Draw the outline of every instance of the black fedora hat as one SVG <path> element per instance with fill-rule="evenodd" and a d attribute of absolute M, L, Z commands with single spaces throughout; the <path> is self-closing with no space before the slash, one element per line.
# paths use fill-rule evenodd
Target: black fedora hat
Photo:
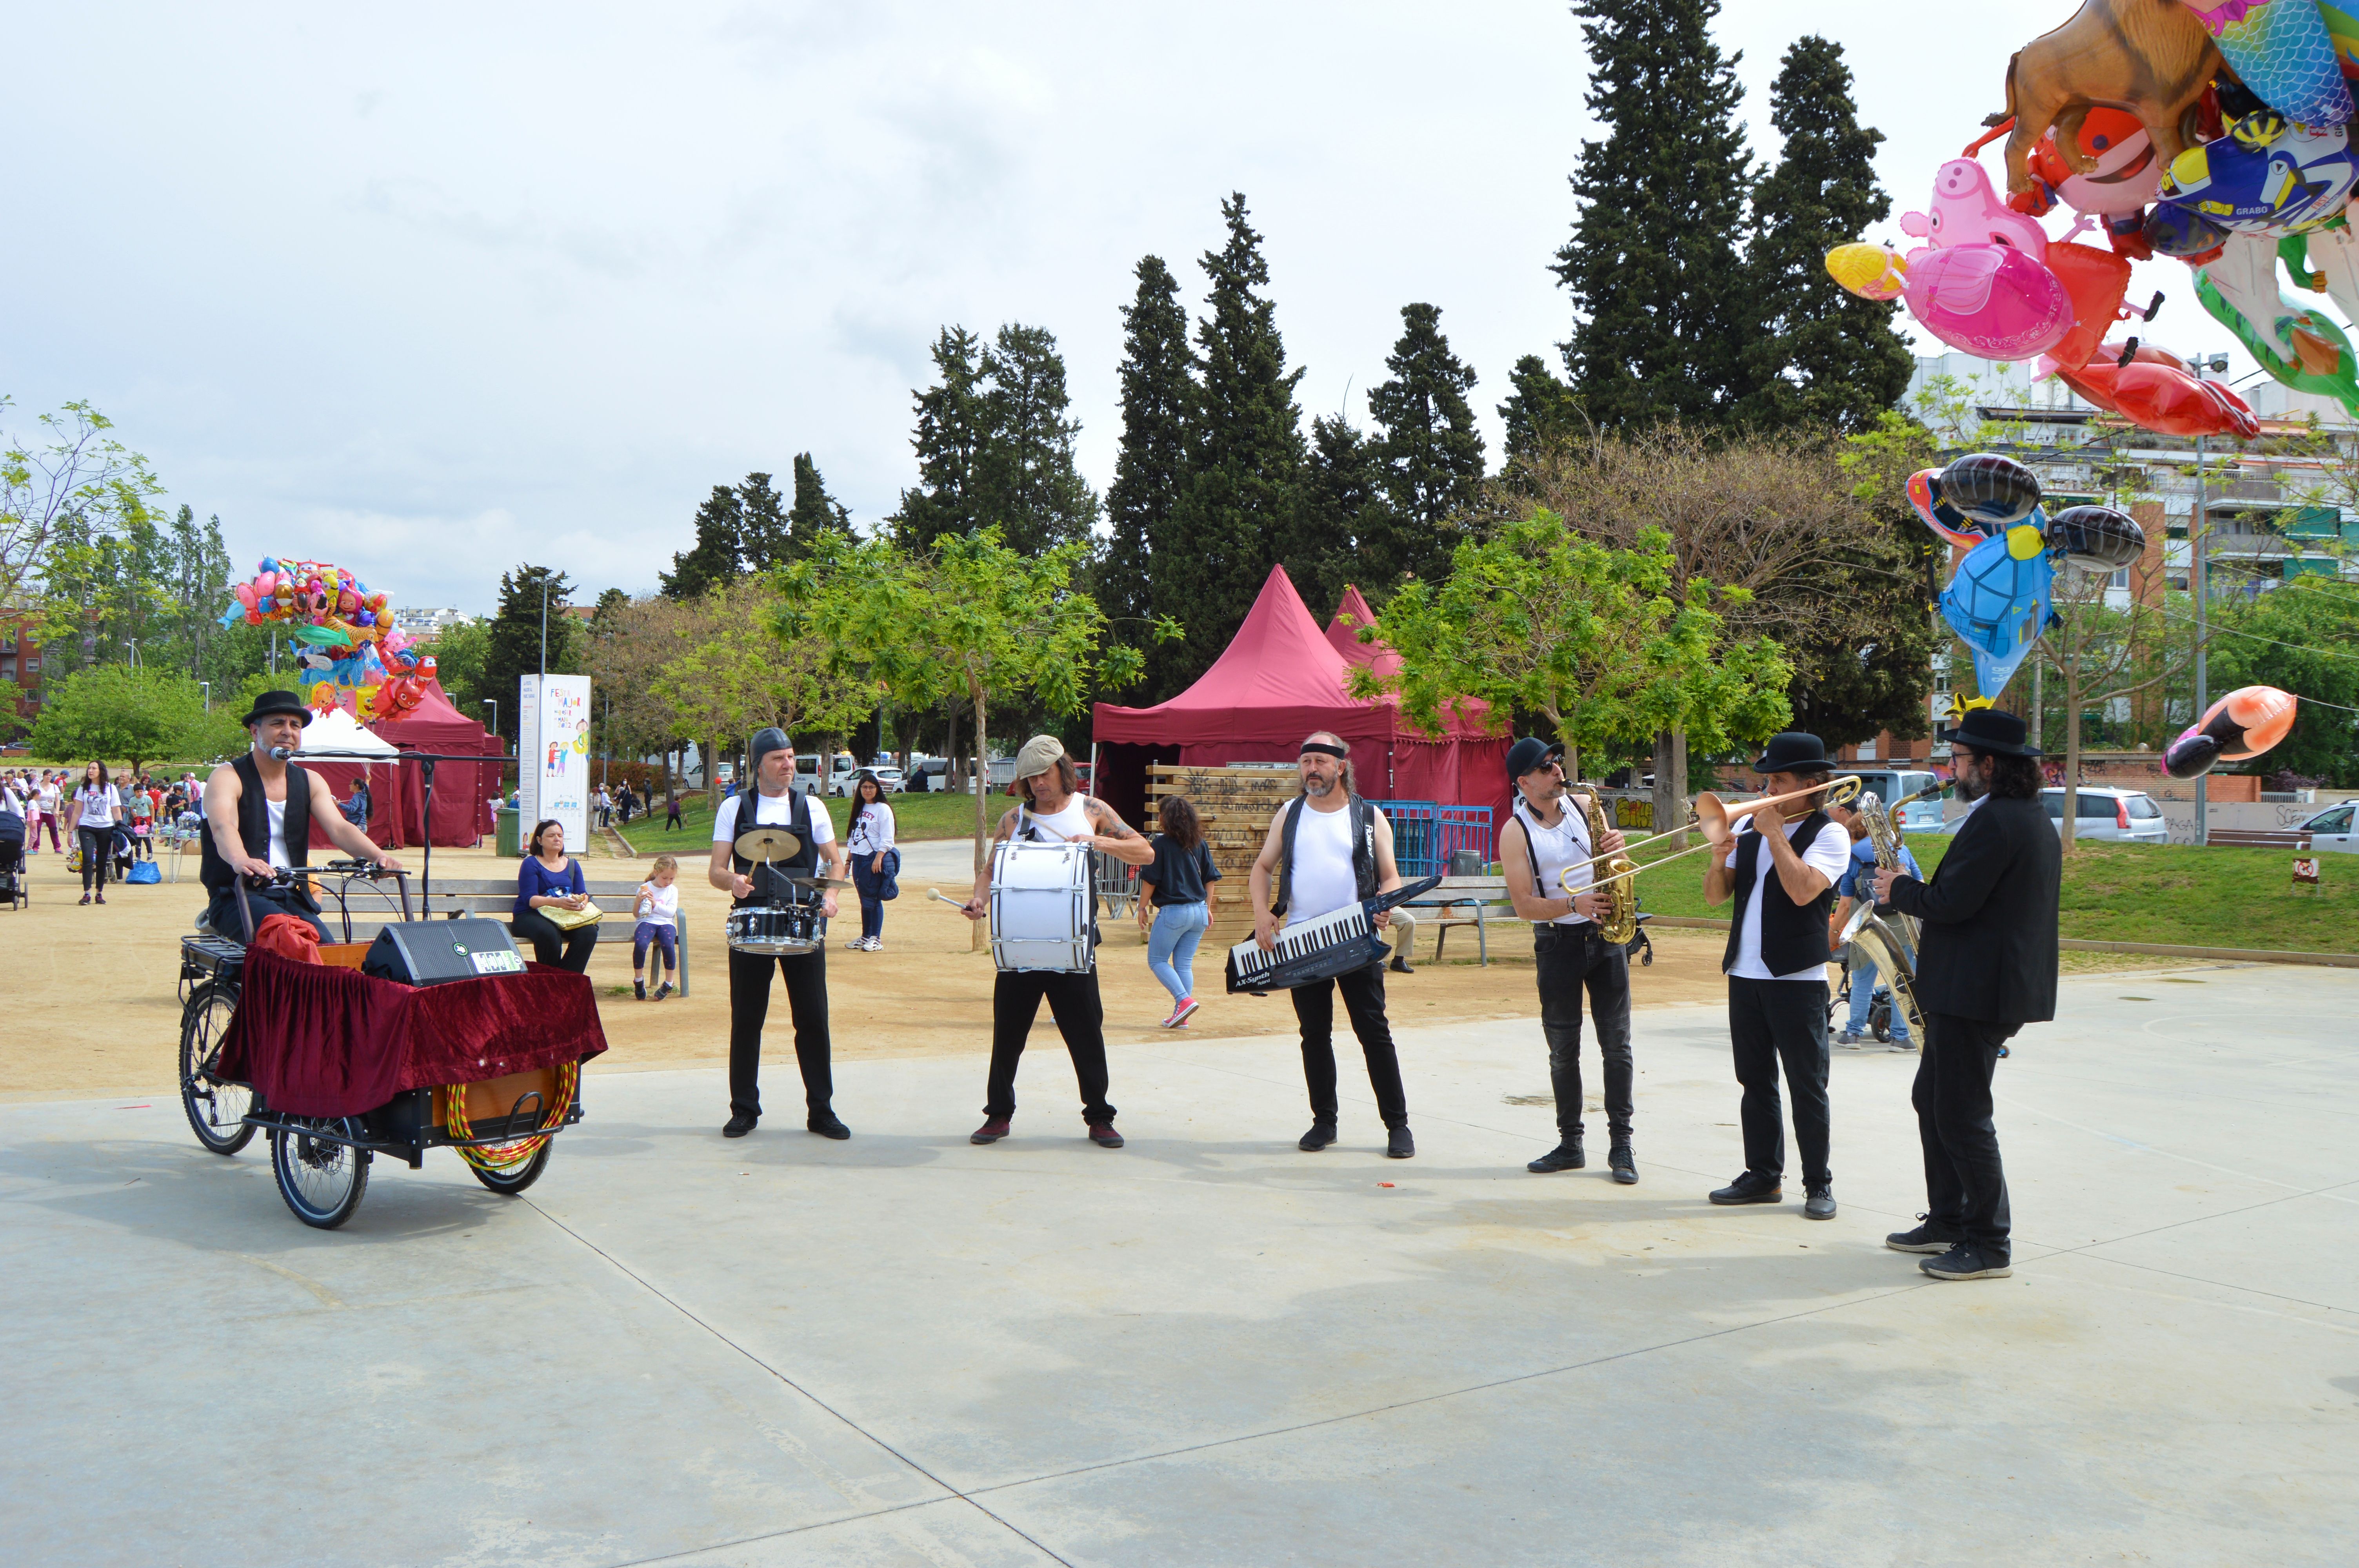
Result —
<path fill-rule="evenodd" d="M 1773 735 L 1754 764 L 1754 770 L 1760 773 L 1830 771 L 1832 765 L 1819 737 L 1804 731 L 1787 731 Z"/>
<path fill-rule="evenodd" d="M 253 708 L 241 721 L 242 725 L 250 726 L 265 719 L 278 716 L 298 717 L 307 728 L 317 715 L 294 692 L 272 688 L 258 695 Z"/>
<path fill-rule="evenodd" d="M 1969 709 L 1956 727 L 1941 732 L 1941 739 L 1952 744 L 1961 744 L 1981 752 L 2028 757 L 2044 756 L 2042 750 L 2027 744 L 2027 726 L 2021 717 L 1985 707 Z"/>
<path fill-rule="evenodd" d="M 1542 766 L 1551 760 L 1561 758 L 1566 748 L 1560 742 L 1548 742 L 1537 737 L 1526 737 L 1516 741 L 1508 753 L 1506 765 L 1508 778 L 1512 782 Z"/>

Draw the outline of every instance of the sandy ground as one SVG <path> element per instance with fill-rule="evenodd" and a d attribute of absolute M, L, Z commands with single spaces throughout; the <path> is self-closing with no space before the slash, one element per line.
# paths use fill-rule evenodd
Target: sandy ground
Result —
<path fill-rule="evenodd" d="M 61 857 L 46 853 L 31 859 L 33 906 L 0 914 L 0 964 L 5 964 L 5 1028 L 0 1028 L 0 1102 L 172 1090 L 179 1027 L 179 940 L 203 904 L 191 855 L 178 883 L 111 888 L 108 905 L 83 907 Z M 988 1056 L 994 970 L 988 954 L 972 951 L 967 920 L 905 877 L 904 896 L 889 906 L 884 951 L 848 953 L 839 944 L 858 932 L 856 903 L 833 927 L 837 945 L 829 953 L 832 1041 L 839 1059 L 962 1054 Z M 628 947 L 603 944 L 592 966 L 610 1047 L 596 1070 L 625 1070 L 725 1062 L 729 1008 L 721 920 L 728 901 L 692 871 L 682 881 L 695 994 L 641 1005 L 630 996 Z M 1527 938 L 1513 925 L 1493 935 L 1494 964 L 1478 968 L 1471 929 L 1451 935 L 1451 962 L 1388 977 L 1389 1010 L 1401 1025 L 1537 1015 Z M 1156 1023 L 1168 1011 L 1168 996 L 1146 968 L 1144 942 L 1131 921 L 1108 922 L 1100 960 L 1108 1042 L 1114 1048 L 1169 1037 Z M 1634 972 L 1637 1005 L 1721 1003 L 1717 934 L 1668 930 L 1656 935 L 1657 962 Z M 1220 996 L 1217 955 L 1200 952 L 1196 972 L 1204 1002 L 1188 1032 L 1194 1038 L 1292 1033 L 1293 1017 L 1285 999 Z M 512 875 L 513 864 L 483 850 L 437 850 L 433 867 L 439 878 Z M 774 991 L 765 1056 L 792 1076 L 791 1034 L 782 989 Z M 641 868 L 610 859 L 588 858 L 584 868 L 592 881 L 633 874 Z M 1036 1045 L 1058 1044 L 1044 1007 L 1034 1037 Z M 1520 961 L 1495 957 L 1503 946 L 1523 955 Z"/>

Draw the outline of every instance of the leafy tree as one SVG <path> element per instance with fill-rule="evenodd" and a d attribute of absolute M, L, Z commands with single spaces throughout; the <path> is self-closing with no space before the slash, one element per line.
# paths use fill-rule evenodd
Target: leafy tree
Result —
<path fill-rule="evenodd" d="M 1581 402 L 1538 355 L 1527 354 L 1518 359 L 1510 373 L 1511 396 L 1496 408 L 1505 424 L 1503 468 L 1512 469 L 1517 462 L 1528 460 L 1541 446 L 1571 435 L 1580 421 Z"/>
<path fill-rule="evenodd" d="M 902 492 L 897 511 L 886 521 L 905 546 L 918 548 L 943 536 L 968 533 L 990 521 L 979 509 L 981 482 L 979 470 L 987 427 L 980 340 L 962 327 L 943 327 L 929 353 L 937 373 L 937 384 L 914 395 L 918 418 L 912 439 L 919 468 L 919 485 Z"/>
<path fill-rule="evenodd" d="M 1570 385 L 1600 427 L 1645 426 L 1664 418 L 1725 424 L 1744 386 L 1739 348 L 1752 319 L 1736 247 L 1753 170 L 1737 113 L 1743 97 L 1734 57 L 1723 57 L 1710 30 L 1720 0 L 1578 0 L 1571 11 L 1580 19 L 1592 71 L 1585 104 L 1608 130 L 1603 141 L 1583 141 L 1571 183 L 1582 206 L 1571 239 L 1558 251 L 1553 269 L 1571 296 L 1577 321 L 1562 351 Z"/>
<path fill-rule="evenodd" d="M 1455 357 L 1440 328 L 1440 309 L 1430 304 L 1414 303 L 1402 308 L 1403 331 L 1386 362 L 1391 377 L 1368 394 L 1370 415 L 1384 432 L 1375 446 L 1389 507 L 1361 547 L 1366 561 L 1362 580 L 1384 592 L 1408 576 L 1438 577 L 1448 570 L 1462 515 L 1474 503 L 1485 470 L 1484 443 L 1466 397 L 1477 380 L 1474 372 Z"/>
<path fill-rule="evenodd" d="M 487 676 L 492 641 L 490 622 L 471 621 L 447 625 L 419 651 L 433 655 L 437 665 L 436 679 L 460 713 L 480 719 L 489 717 L 483 707 L 485 697 L 497 701 L 503 724 L 517 700 L 517 688 L 512 680 L 504 689 L 494 689 Z M 536 662 L 538 657 L 537 626 L 533 652 Z"/>
<path fill-rule="evenodd" d="M 1742 351 L 1746 392 L 1737 412 L 1745 421 L 1762 427 L 1828 427 L 1854 432 L 1869 427 L 1901 400 L 1914 369 L 1911 351 L 1893 327 L 1898 302 L 1864 300 L 1842 288 L 1826 271 L 1823 257 L 1834 246 L 1858 240 L 1890 211 L 1889 198 L 1876 184 L 1872 161 L 1883 133 L 1860 124 L 1841 45 L 1810 35 L 1789 48 L 1771 91 L 1771 121 L 1786 139 L 1780 160 L 1754 193 L 1754 225 L 1743 267 L 1755 325 Z"/>
<path fill-rule="evenodd" d="M 499 722 L 510 741 L 517 736 L 516 709 L 521 679 L 542 669 L 544 584 L 546 588 L 547 670 L 553 675 L 580 673 L 579 622 L 566 613 L 572 586 L 568 577 L 553 568 L 522 564 L 503 575 L 498 611 L 487 626 L 481 694 L 499 700 Z"/>
<path fill-rule="evenodd" d="M 2287 771 L 2343 788 L 2359 787 L 2359 733 L 2352 708 L 2359 708 L 2359 593 L 2327 579 L 2299 579 L 2241 607 L 2224 603 L 2213 609 L 2207 672 L 2213 698 L 2244 685 L 2269 685 L 2303 697 L 2293 730 L 2280 745 L 2254 765 L 2272 773 Z"/>
<path fill-rule="evenodd" d="M 1234 636 L 1259 591 L 1298 501 L 1306 453 L 1294 392 L 1303 371 L 1288 371 L 1272 302 L 1267 296 L 1268 270 L 1241 191 L 1222 203 L 1228 237 L 1223 250 L 1205 254 L 1201 263 L 1211 281 L 1208 311 L 1196 329 L 1202 373 L 1201 416 L 1186 487 L 1172 516 L 1172 569 L 1157 572 L 1152 607 L 1158 618 L 1187 621 L 1188 639 L 1160 643 L 1151 652 L 1152 697 L 1169 697 L 1193 682 Z"/>
<path fill-rule="evenodd" d="M 695 540 L 689 552 L 674 554 L 672 571 L 660 574 L 660 591 L 676 600 L 695 599 L 713 588 L 734 580 L 744 571 L 742 498 L 736 489 L 716 485 L 695 514 Z"/>
<path fill-rule="evenodd" d="M 1002 327 L 982 361 L 989 382 L 982 401 L 986 430 L 980 462 L 982 519 L 1001 527 L 1009 547 L 1029 555 L 1074 540 L 1093 546 L 1100 502 L 1075 462 L 1075 443 L 1082 426 L 1066 416 L 1070 405 L 1064 362 L 1054 337 L 1043 329 L 1010 324 Z"/>
<path fill-rule="evenodd" d="M 1136 265 L 1137 289 L 1133 303 L 1124 309 L 1125 355 L 1119 373 L 1124 429 L 1105 503 L 1113 529 L 1097 595 L 1109 615 L 1119 621 L 1144 621 L 1154 612 L 1154 583 L 1160 571 L 1187 569 L 1183 563 L 1165 554 L 1173 548 L 1173 519 L 1189 470 L 1192 425 L 1198 395 L 1195 358 L 1188 341 L 1188 319 L 1178 298 L 1179 286 L 1161 258 L 1149 254 Z"/>
<path fill-rule="evenodd" d="M 78 672 L 49 687 L 30 743 L 35 755 L 63 762 L 76 760 L 127 761 L 135 770 L 145 762 L 204 749 L 209 728 L 201 691 L 194 679 L 178 673 L 108 665 Z"/>
<path fill-rule="evenodd" d="M 788 516 L 789 547 L 784 559 L 799 559 L 809 555 L 821 535 L 831 528 L 850 531 L 850 512 L 829 492 L 810 452 L 797 454 L 793 460 L 793 502 Z"/>
<path fill-rule="evenodd" d="M 1357 581 L 1379 601 L 1398 579 L 1376 564 L 1376 550 L 1391 550 L 1397 534 L 1397 520 L 1386 501 L 1378 448 L 1339 416 L 1320 416 L 1313 420 L 1310 450 L 1298 502 L 1278 541 L 1278 555 L 1295 586 L 1317 615 L 1330 614 L 1348 584 Z"/>
<path fill-rule="evenodd" d="M 678 730 L 703 739 L 708 758 L 734 753 L 756 730 L 769 725 L 839 737 L 873 713 L 878 697 L 877 683 L 835 666 L 832 650 L 809 632 L 781 639 L 773 629 L 782 600 L 771 579 L 764 577 L 721 588 L 663 622 L 672 651 L 647 679 L 648 691 Z M 708 767 L 708 788 L 717 790 L 717 772 Z"/>
<path fill-rule="evenodd" d="M 70 517 L 91 538 L 103 538 L 149 513 L 149 500 L 163 490 L 146 460 L 109 434 L 114 423 L 87 402 L 76 401 L 38 418 L 44 430 L 38 449 L 12 437 L 0 449 L 0 607 L 27 604 L 43 568 L 43 557 L 56 528 Z M 0 395 L 0 411 L 12 401 Z"/>
<path fill-rule="evenodd" d="M 1567 749 L 1567 773 L 1578 775 L 1582 749 L 1624 757 L 1675 729 L 1712 752 L 1761 740 L 1787 724 L 1788 668 L 1775 639 L 1731 637 L 1720 610 L 1747 596 L 1691 576 L 1680 585 L 1672 541 L 1661 529 L 1647 528 L 1625 548 L 1588 539 L 1554 514 L 1539 510 L 1481 543 L 1461 542 L 1446 579 L 1410 581 L 1380 610 L 1375 634 L 1402 654 L 1401 666 L 1390 676 L 1355 665 L 1351 679 L 1355 697 L 1397 691 L 1404 713 L 1430 733 L 1442 730 L 1447 713 L 1471 698 L 1488 703 L 1496 717 L 1530 711 L 1545 716 Z"/>

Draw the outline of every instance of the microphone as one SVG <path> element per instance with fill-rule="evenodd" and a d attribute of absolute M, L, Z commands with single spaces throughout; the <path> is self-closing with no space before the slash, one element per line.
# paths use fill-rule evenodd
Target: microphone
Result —
<path fill-rule="evenodd" d="M 287 761 L 295 754 L 294 749 L 284 746 L 275 746 L 268 749 L 268 755 L 275 760 Z"/>

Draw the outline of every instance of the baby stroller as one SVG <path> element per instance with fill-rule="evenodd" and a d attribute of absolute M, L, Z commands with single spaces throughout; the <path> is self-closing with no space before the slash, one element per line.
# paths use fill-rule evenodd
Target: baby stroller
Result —
<path fill-rule="evenodd" d="M 26 824 L 24 816 L 12 812 L 0 811 L 0 901 L 13 911 L 29 905 L 29 880 L 26 871 L 24 851 Z"/>

